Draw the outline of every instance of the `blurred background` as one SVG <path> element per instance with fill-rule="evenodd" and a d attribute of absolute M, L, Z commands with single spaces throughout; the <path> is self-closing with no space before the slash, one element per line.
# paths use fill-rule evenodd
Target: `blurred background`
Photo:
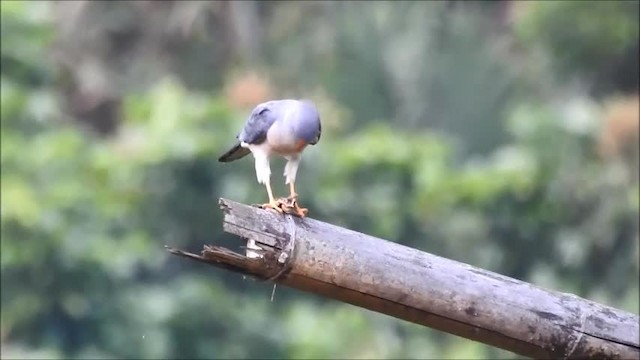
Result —
<path fill-rule="evenodd" d="M 516 358 L 515 354 L 314 295 L 279 286 L 271 303 L 271 285 L 167 254 L 164 244 L 198 253 L 204 244 L 238 247 L 239 240 L 222 232 L 218 197 L 249 203 L 266 202 L 265 188 L 256 182 L 251 157 L 232 164 L 217 163 L 217 157 L 231 145 L 252 107 L 264 100 L 289 97 L 314 99 L 320 111 L 324 127 L 321 143 L 306 150 L 298 178 L 300 201 L 310 209 L 311 217 L 638 314 L 639 300 L 639 192 L 638 1 L 342 2 L 173 1 L 1 1 L 1 191 L 1 336 L 2 358 L 190 358 Z M 275 195 L 286 195 L 281 160 L 272 163 Z"/>

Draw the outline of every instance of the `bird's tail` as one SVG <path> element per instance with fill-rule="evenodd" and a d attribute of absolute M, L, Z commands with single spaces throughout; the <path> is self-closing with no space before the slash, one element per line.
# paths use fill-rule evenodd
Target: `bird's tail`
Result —
<path fill-rule="evenodd" d="M 242 147 L 240 143 L 237 143 L 229 150 L 221 156 L 219 157 L 218 161 L 223 162 L 229 162 L 240 159 L 241 158 L 249 154 L 250 152 L 249 148 Z"/>

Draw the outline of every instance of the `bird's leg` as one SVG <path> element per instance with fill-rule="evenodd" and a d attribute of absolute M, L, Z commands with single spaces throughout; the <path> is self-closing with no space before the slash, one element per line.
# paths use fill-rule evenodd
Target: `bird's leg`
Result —
<path fill-rule="evenodd" d="M 269 199 L 269 202 L 261 205 L 262 208 L 271 208 L 281 213 L 283 213 L 283 209 L 281 208 L 281 204 L 274 199 L 273 193 L 270 184 L 271 183 L 267 181 L 265 184 L 267 191 Z"/>
<path fill-rule="evenodd" d="M 303 217 L 305 217 L 308 213 L 308 209 L 306 208 L 301 208 L 298 204 L 298 196 L 295 190 L 295 181 L 292 181 L 289 183 L 290 187 L 290 195 L 287 199 L 289 202 L 288 206 L 292 208 L 298 216 Z"/>
<path fill-rule="evenodd" d="M 283 202 L 285 212 L 289 213 L 293 213 L 301 217 L 307 216 L 308 210 L 299 207 L 297 202 L 298 196 L 295 190 L 295 180 L 300 160 L 300 155 L 295 155 L 293 156 L 287 156 L 287 163 L 285 166 L 284 175 L 286 178 L 286 182 L 290 187 L 290 196 L 281 200 L 282 204 Z"/>
<path fill-rule="evenodd" d="M 293 200 L 297 200 L 298 195 L 297 194 L 295 190 L 295 183 L 296 182 L 292 181 L 289 183 L 290 187 L 290 196 L 286 199 Z"/>
<path fill-rule="evenodd" d="M 299 165 L 300 159 L 299 155 L 286 156 L 288 161 L 285 166 L 284 173 L 285 179 L 286 177 L 285 183 L 290 185 L 290 196 L 285 199 L 291 202 L 297 199 L 297 195 L 295 191 L 295 180 L 297 172 Z"/>
<path fill-rule="evenodd" d="M 270 178 L 271 172 L 269 162 L 269 157 L 268 153 L 262 152 L 257 150 L 253 153 L 255 160 L 255 167 L 257 179 L 259 183 L 265 184 L 269 199 L 269 202 L 259 206 L 264 209 L 271 208 L 281 213 L 283 212 L 282 208 L 274 198 L 271 186 L 270 185 Z"/>

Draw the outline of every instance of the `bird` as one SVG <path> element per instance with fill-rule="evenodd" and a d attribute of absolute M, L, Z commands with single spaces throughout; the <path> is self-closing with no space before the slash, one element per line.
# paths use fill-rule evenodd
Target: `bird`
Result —
<path fill-rule="evenodd" d="M 313 101 L 305 99 L 282 99 L 263 102 L 254 107 L 240 132 L 236 137 L 236 142 L 232 147 L 219 157 L 218 161 L 225 163 L 241 159 L 251 153 L 254 159 L 257 182 L 265 185 L 269 201 L 259 206 L 264 209 L 269 208 L 282 213 L 293 213 L 304 218 L 308 213 L 308 209 L 299 206 L 295 185 L 298 170 L 303 152 L 308 145 L 315 145 L 320 141 L 322 131 L 319 112 Z M 285 198 L 275 198 L 271 186 L 271 174 L 270 159 L 274 156 L 282 156 L 287 160 L 284 169 L 285 184 L 289 185 L 290 195 Z"/>

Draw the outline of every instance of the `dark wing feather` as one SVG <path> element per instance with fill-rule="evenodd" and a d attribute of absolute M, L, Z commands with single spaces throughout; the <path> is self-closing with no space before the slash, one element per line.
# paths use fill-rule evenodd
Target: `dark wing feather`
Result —
<path fill-rule="evenodd" d="M 252 112 L 244 127 L 241 132 L 237 137 L 239 142 L 217 159 L 221 162 L 230 162 L 242 158 L 250 153 L 249 149 L 241 146 L 241 142 L 244 142 L 248 144 L 260 144 L 265 141 L 269 129 L 276 120 L 276 115 L 273 108 L 271 108 L 274 103 L 268 102 L 257 106 Z"/>
<path fill-rule="evenodd" d="M 276 115 L 269 107 L 269 103 L 262 105 L 255 108 L 237 139 L 240 141 L 250 144 L 260 144 L 265 141 L 269 129 L 276 120 Z"/>
<path fill-rule="evenodd" d="M 221 162 L 230 162 L 241 158 L 249 154 L 250 150 L 247 148 L 242 147 L 240 143 L 237 143 L 230 149 L 221 156 L 219 157 L 218 161 Z"/>

